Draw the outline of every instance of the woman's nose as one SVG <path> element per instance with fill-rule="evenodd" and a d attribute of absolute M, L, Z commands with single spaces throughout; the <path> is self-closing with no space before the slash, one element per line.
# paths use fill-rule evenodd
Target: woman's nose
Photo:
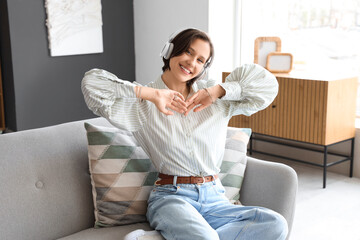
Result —
<path fill-rule="evenodd" d="M 195 66 L 196 60 L 196 58 L 194 57 L 190 57 L 188 60 L 189 65 L 194 66 Z"/>

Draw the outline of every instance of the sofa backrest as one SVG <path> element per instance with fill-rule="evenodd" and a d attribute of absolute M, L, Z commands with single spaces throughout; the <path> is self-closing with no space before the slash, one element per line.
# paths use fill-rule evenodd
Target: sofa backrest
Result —
<path fill-rule="evenodd" d="M 86 132 L 84 128 L 84 121 L 78 121 L 49 127 L 0 135 L 0 215 L 2 219 L 0 223 L 0 235 L 2 240 L 24 239 L 54 239 L 68 235 L 93 226 L 94 222 L 92 193 L 88 166 L 87 143 Z M 99 125 L 110 126 L 108 122 L 101 117 L 85 121 Z"/>

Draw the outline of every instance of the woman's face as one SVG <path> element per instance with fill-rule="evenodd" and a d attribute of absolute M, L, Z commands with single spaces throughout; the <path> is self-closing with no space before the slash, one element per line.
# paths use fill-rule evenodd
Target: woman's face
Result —
<path fill-rule="evenodd" d="M 210 47 L 209 43 L 203 40 L 199 39 L 195 39 L 190 46 L 188 50 L 178 56 L 172 57 L 170 60 L 170 72 L 173 78 L 181 82 L 186 82 L 191 79 L 199 75 L 199 74 L 203 69 L 204 65 L 210 56 Z"/>

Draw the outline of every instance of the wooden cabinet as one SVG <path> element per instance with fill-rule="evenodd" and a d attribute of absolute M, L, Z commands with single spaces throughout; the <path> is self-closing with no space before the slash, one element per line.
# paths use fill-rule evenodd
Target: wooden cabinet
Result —
<path fill-rule="evenodd" d="M 4 130 L 5 130 L 5 124 L 4 107 L 3 96 L 2 83 L 2 79 L 1 66 L 0 68 L 0 132 Z"/>
<path fill-rule="evenodd" d="M 282 138 L 322 145 L 327 145 L 351 138 L 355 137 L 356 99 L 358 82 L 356 77 L 317 76 L 310 76 L 303 73 L 299 74 L 291 73 L 293 74 L 277 74 L 275 75 L 279 83 L 279 91 L 278 95 L 272 104 L 267 108 L 249 117 L 245 116 L 235 116 L 230 121 L 229 126 L 238 127 L 248 127 L 252 128 L 253 132 Z M 223 72 L 223 81 L 229 73 Z"/>

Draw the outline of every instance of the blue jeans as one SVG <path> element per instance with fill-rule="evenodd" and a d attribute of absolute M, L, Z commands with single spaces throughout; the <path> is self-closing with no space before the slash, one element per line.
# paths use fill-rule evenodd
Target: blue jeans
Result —
<path fill-rule="evenodd" d="M 267 208 L 235 205 L 231 204 L 224 194 L 226 192 L 219 179 L 202 185 L 190 184 L 183 184 L 155 186 L 150 195 L 148 203 L 147 217 L 150 223 L 151 227 L 161 232 L 165 239 L 170 240 L 174 239 L 178 240 L 182 239 L 187 240 L 233 240 L 237 239 L 262 240 L 266 240 L 285 239 L 288 231 L 287 223 L 283 216 Z"/>

